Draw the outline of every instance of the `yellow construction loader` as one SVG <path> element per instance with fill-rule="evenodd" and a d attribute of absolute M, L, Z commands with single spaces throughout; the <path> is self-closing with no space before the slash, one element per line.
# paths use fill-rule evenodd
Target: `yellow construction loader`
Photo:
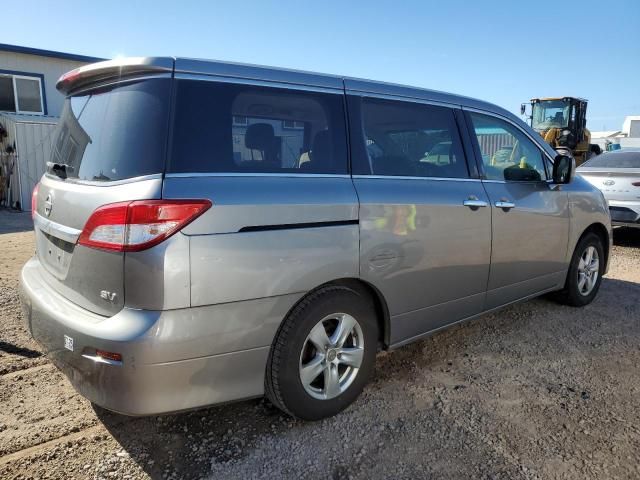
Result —
<path fill-rule="evenodd" d="M 531 127 L 541 135 L 547 143 L 555 149 L 567 149 L 571 151 L 578 165 L 583 163 L 594 154 L 600 154 L 600 146 L 591 144 L 591 135 L 586 126 L 586 120 L 587 100 L 575 97 L 557 97 L 555 98 L 535 98 L 530 100 L 531 108 L 530 121 Z M 526 104 L 521 104 L 521 114 L 526 115 Z"/>

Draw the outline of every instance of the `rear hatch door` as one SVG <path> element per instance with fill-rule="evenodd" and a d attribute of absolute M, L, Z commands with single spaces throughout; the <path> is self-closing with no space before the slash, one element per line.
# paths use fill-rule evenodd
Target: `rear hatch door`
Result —
<path fill-rule="evenodd" d="M 68 97 L 56 131 L 48 170 L 38 185 L 34 216 L 37 254 L 44 271 L 44 277 L 53 289 L 80 306 L 98 314 L 110 316 L 122 309 L 125 300 L 124 283 L 124 253 L 90 248 L 76 243 L 88 219 L 97 208 L 105 204 L 144 199 L 161 199 L 171 86 L 171 79 L 168 74 L 165 78 L 145 78 L 129 79 L 94 87 L 83 85 L 83 90 Z"/>

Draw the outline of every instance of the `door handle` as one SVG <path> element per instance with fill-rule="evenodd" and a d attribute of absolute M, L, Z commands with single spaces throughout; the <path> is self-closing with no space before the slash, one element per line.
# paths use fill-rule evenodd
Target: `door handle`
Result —
<path fill-rule="evenodd" d="M 495 207 L 505 209 L 510 209 L 515 207 L 515 203 L 505 200 L 502 200 L 495 202 Z"/>
<path fill-rule="evenodd" d="M 479 200 L 476 196 L 472 196 L 467 199 L 467 200 L 463 201 L 463 205 L 469 207 L 473 209 L 481 207 L 487 207 L 488 205 L 487 201 Z"/>

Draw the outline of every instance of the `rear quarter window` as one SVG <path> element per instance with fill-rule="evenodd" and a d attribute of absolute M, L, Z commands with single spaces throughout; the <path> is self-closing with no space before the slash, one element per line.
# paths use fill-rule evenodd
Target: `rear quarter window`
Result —
<path fill-rule="evenodd" d="M 249 85 L 228 84 L 208 81 L 177 80 L 172 137 L 168 173 L 286 173 L 345 174 L 348 170 L 343 101 L 341 94 L 311 92 Z"/>
<path fill-rule="evenodd" d="M 51 157 L 52 162 L 66 165 L 67 177 L 84 181 L 101 182 L 120 180 L 164 172 L 165 149 L 168 127 L 168 115 L 171 86 L 171 79 L 149 79 L 93 90 L 88 93 L 67 98 L 55 135 Z"/>

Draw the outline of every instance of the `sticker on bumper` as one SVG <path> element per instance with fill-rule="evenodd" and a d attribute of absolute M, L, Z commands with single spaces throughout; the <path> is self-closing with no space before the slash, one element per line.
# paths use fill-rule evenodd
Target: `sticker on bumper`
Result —
<path fill-rule="evenodd" d="M 74 342 L 73 338 L 67 335 L 64 335 L 64 348 L 69 349 L 67 350 L 73 351 L 74 349 Z"/>

